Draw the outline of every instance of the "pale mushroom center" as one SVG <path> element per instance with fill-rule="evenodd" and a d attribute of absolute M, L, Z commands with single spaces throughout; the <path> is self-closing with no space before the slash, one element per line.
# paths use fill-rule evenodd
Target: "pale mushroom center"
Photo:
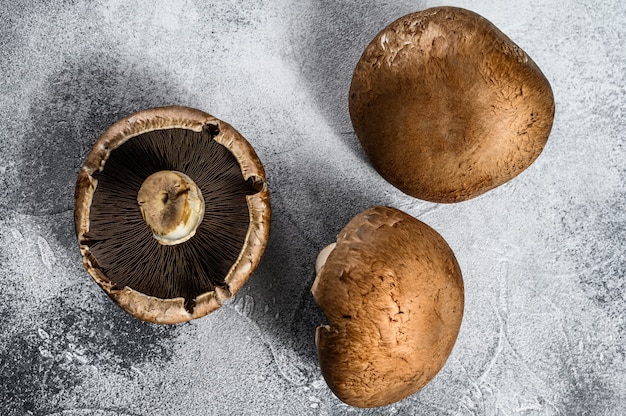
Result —
<path fill-rule="evenodd" d="M 183 173 L 176 171 L 165 170 L 154 173 L 145 179 L 137 195 L 137 200 L 143 219 L 153 232 L 153 236 L 162 245 L 175 245 L 186 241 L 195 235 L 196 231 L 204 216 L 204 200 L 200 190 L 193 180 Z"/>
<path fill-rule="evenodd" d="M 330 254 L 334 249 L 336 247 L 336 243 L 332 243 L 322 249 L 318 255 L 316 260 L 315 267 L 316 274 L 320 273 L 319 272 L 325 264 Z"/>

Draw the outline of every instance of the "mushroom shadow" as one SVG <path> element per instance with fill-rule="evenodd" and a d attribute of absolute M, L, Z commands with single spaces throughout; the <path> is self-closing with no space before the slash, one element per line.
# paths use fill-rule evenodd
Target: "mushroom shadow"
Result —
<path fill-rule="evenodd" d="M 17 305 L 23 302 L 19 280 L 7 281 L 9 290 L 1 296 L 0 355 L 5 358 L 0 366 L 0 377 L 6 382 L 0 389 L 0 414 L 9 410 L 29 414 L 55 411 L 58 396 L 66 393 L 92 375 L 85 373 L 93 367 L 133 377 L 133 367 L 138 368 L 145 362 L 167 362 L 173 359 L 175 341 L 181 327 L 151 325 L 133 318 L 107 299 L 85 272 L 85 279 L 44 301 L 28 316 Z M 80 263 L 73 222 L 74 183 L 84 158 L 97 138 L 109 125 L 126 115 L 140 109 L 183 102 L 186 92 L 173 86 L 166 73 L 144 71 L 105 53 L 94 53 L 71 58 L 62 69 L 51 73 L 41 90 L 34 94 L 29 115 L 30 126 L 24 133 L 22 150 L 17 154 L 20 184 L 10 191 L 7 206 L 19 214 L 44 217 L 47 228 L 44 232 L 52 235 L 67 252 L 76 252 L 76 261 Z M 30 319 L 38 323 L 36 328 L 27 323 Z"/>
<path fill-rule="evenodd" d="M 144 108 L 180 103 L 188 93 L 173 86 L 166 74 L 153 67 L 149 71 L 127 62 L 123 62 L 111 54 L 95 53 L 79 55 L 67 61 L 63 67 L 49 75 L 42 89 L 34 94 L 28 115 L 31 126 L 24 133 L 22 149 L 18 154 L 20 184 L 9 191 L 8 205 L 18 213 L 37 216 L 56 216 L 60 220 L 54 222 L 51 232 L 66 249 L 73 249 L 76 245 L 72 217 L 75 180 L 86 155 L 97 138 L 113 123 L 124 116 Z"/>
<path fill-rule="evenodd" d="M 316 328 L 328 322 L 310 292 L 315 276 L 314 264 L 320 250 L 336 240 L 336 236 L 354 215 L 369 207 L 384 203 L 374 193 L 367 190 L 368 183 L 363 183 L 355 189 L 354 184 L 340 177 L 340 173 L 325 165 L 322 159 L 304 161 L 308 171 L 318 173 L 314 181 L 304 177 L 301 168 L 286 163 L 275 178 L 268 173 L 272 202 L 272 222 L 269 242 L 261 263 L 243 291 L 239 292 L 235 298 L 235 304 L 243 302 L 246 295 L 254 298 L 255 310 L 250 317 L 263 331 L 280 372 L 284 378 L 294 384 L 305 384 L 319 377 L 315 339 Z"/>
<path fill-rule="evenodd" d="M 39 316 L 31 319 L 37 319 L 36 329 L 24 324 L 25 318 L 10 306 L 18 302 L 14 300 L 0 308 L 0 312 L 4 318 L 0 328 L 0 354 L 3 358 L 0 374 L 3 382 L 0 386 L 0 413 L 14 411 L 18 414 L 47 414 L 63 410 L 58 398 L 77 388 L 89 378 L 98 377 L 103 373 L 116 375 L 123 378 L 134 378 L 144 363 L 157 362 L 169 362 L 174 358 L 175 342 L 178 331 L 175 327 L 150 324 L 134 319 L 112 302 L 100 300 L 100 293 L 94 291 L 86 295 L 84 289 L 78 286 L 70 289 L 62 295 L 52 297 L 39 305 Z"/>
<path fill-rule="evenodd" d="M 354 69 L 364 49 L 377 33 L 393 21 L 405 14 L 425 9 L 424 2 L 387 2 L 383 3 L 372 0 L 358 2 L 338 1 L 323 1 L 323 5 L 302 3 L 306 9 L 289 15 L 294 20 L 289 23 L 295 38 L 293 44 L 295 58 L 300 65 L 301 74 L 319 109 L 328 122 L 360 159 L 367 162 L 367 158 L 361 148 L 353 130 L 348 111 L 348 99 L 350 83 Z"/>

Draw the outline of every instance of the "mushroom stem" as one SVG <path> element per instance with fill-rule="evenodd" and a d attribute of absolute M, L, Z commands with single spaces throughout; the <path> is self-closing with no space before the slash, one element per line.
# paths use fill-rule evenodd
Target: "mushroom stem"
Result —
<path fill-rule="evenodd" d="M 316 260 L 315 267 L 316 274 L 320 273 L 319 272 L 326 262 L 330 254 L 334 249 L 336 247 L 336 243 L 331 243 L 323 249 L 322 249 L 318 255 Z"/>
<path fill-rule="evenodd" d="M 153 232 L 153 236 L 162 245 L 175 245 L 186 241 L 195 235 L 197 228 L 204 218 L 204 200 L 200 190 L 194 181 L 186 175 L 177 171 L 164 170 L 154 173 L 145 179 L 137 195 L 137 199 L 143 219 Z"/>

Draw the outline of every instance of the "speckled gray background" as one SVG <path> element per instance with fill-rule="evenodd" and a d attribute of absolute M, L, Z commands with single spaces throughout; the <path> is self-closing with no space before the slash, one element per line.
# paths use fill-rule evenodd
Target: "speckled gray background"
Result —
<path fill-rule="evenodd" d="M 1 415 L 338 415 L 626 415 L 626 87 L 626 3 L 619 1 L 458 1 L 449 3 L 481 13 L 506 33 L 537 62 L 553 86 L 557 111 L 551 138 L 539 159 L 515 180 L 474 200 L 452 205 L 429 204 L 406 196 L 382 180 L 369 165 L 353 133 L 347 110 L 347 92 L 353 67 L 366 44 L 382 27 L 404 14 L 442 3 L 426 1 L 143 1 L 10 1 L 0 3 L 0 410 Z M 129 112 L 170 103 L 200 108 L 232 124 L 252 143 L 266 167 L 274 210 L 272 235 L 262 263 L 244 289 L 217 313 L 190 323 L 170 327 L 147 324 L 129 317 L 104 295 L 82 268 L 73 232 L 72 213 L 74 178 L 93 141 L 112 123 Z M 324 320 L 310 294 L 315 256 L 354 214 L 377 203 L 398 207 L 430 224 L 445 237 L 457 255 L 465 279 L 466 310 L 459 338 L 449 361 L 432 383 L 415 395 L 386 408 L 363 410 L 345 406 L 332 395 L 321 377 L 315 354 L 314 328 Z"/>

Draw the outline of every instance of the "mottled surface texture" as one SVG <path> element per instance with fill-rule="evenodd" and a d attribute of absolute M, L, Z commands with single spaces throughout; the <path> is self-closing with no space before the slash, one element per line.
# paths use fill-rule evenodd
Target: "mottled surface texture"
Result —
<path fill-rule="evenodd" d="M 457 1 L 449 3 L 484 15 L 533 58 L 552 85 L 557 110 L 550 139 L 536 162 L 512 181 L 473 200 L 451 205 L 432 204 L 411 198 L 392 187 L 371 168 L 354 135 L 348 115 L 347 98 L 352 70 L 365 46 L 380 29 L 404 14 L 442 4 L 428 1 L 189 1 L 185 2 L 63 1 L 1 1 L 0 5 L 0 261 L 0 415 L 175 415 L 179 414 L 358 415 L 626 415 L 626 89 L 626 4 L 618 1 Z M 265 167 L 272 198 L 272 232 L 264 258 L 249 282 L 220 310 L 200 320 L 176 326 L 156 326 L 133 319 L 108 299 L 83 269 L 71 221 L 75 176 L 93 142 L 111 123 L 136 110 L 171 103 L 199 108 L 233 125 L 253 145 Z M 465 314 L 457 342 L 444 368 L 422 391 L 396 404 L 371 410 L 352 409 L 334 397 L 321 378 L 314 343 L 315 328 L 325 320 L 310 295 L 316 255 L 355 214 L 373 205 L 390 205 L 403 210 L 432 226 L 445 238 L 457 256 L 465 282 Z"/>
<path fill-rule="evenodd" d="M 317 274 L 311 292 L 328 321 L 328 325 L 321 325 L 316 332 L 316 343 L 321 371 L 327 383 L 336 396 L 349 405 L 365 408 L 379 407 L 397 402 L 415 393 L 431 381 L 444 365 L 452 350 L 460 329 L 464 307 L 463 284 L 460 268 L 451 249 L 440 235 L 426 224 L 395 208 L 376 206 L 359 213 L 340 231 L 334 248 Z"/>
<path fill-rule="evenodd" d="M 392 184 L 409 195 L 432 202 L 459 202 L 475 197 L 508 181 L 526 169 L 539 155 L 545 146 L 554 118 L 554 99 L 549 83 L 531 58 L 485 18 L 466 9 L 454 7 L 436 7 L 403 16 L 382 30 L 368 45 L 356 66 L 349 91 L 349 110 L 355 133 L 374 168 Z"/>

